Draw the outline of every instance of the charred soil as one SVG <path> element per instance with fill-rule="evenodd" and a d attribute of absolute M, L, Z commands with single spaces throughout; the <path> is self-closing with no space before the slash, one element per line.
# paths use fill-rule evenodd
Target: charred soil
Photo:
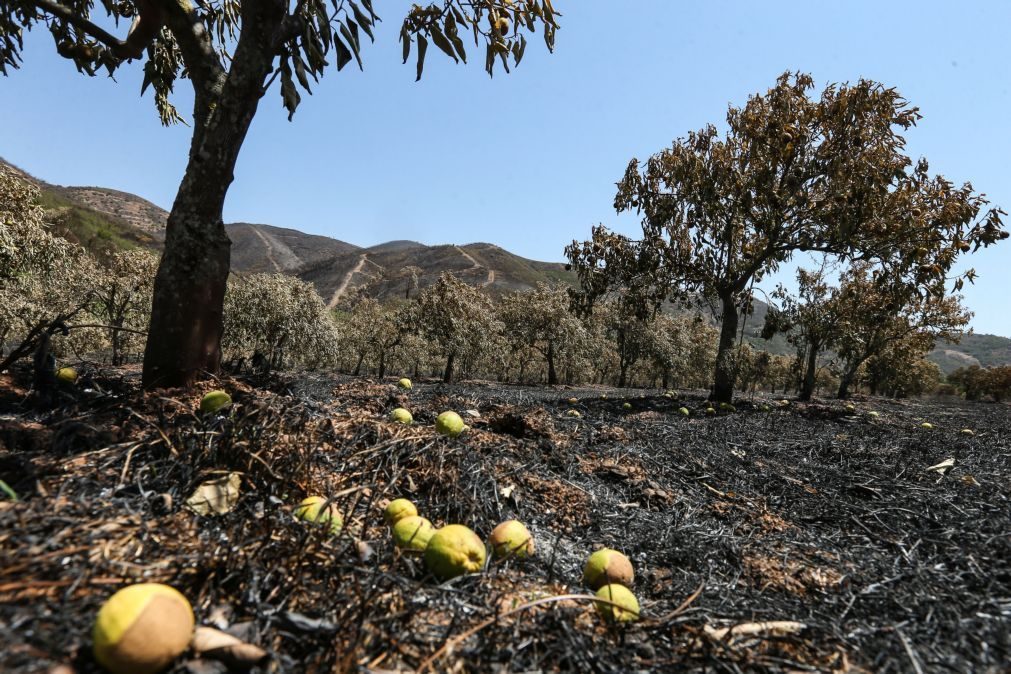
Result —
<path fill-rule="evenodd" d="M 1008 406 L 917 400 L 858 399 L 852 412 L 836 401 L 782 404 L 768 397 L 742 398 L 734 411 L 705 416 L 703 392 L 684 392 L 675 400 L 651 391 L 517 387 L 478 382 L 448 386 L 418 381 L 410 392 L 391 383 L 315 375 L 219 381 L 201 391 L 143 394 L 134 370 L 85 371 L 54 409 L 33 408 L 23 371 L 0 377 L 0 476 L 21 498 L 0 501 L 0 672 L 46 672 L 61 664 L 81 673 L 99 671 L 90 656 L 90 628 L 99 605 L 118 587 L 143 580 L 170 583 L 191 599 L 199 623 L 217 626 L 269 650 L 270 660 L 257 671 L 311 672 L 708 671 L 1005 671 L 1011 656 L 1011 418 Z M 538 545 L 533 559 L 492 562 L 484 572 L 438 585 L 416 558 L 396 551 L 381 514 L 386 499 L 409 497 L 436 526 L 461 522 L 486 537 L 498 522 L 516 518 L 527 524 Z M 620 628 L 603 625 L 586 596 L 580 584 L 582 563 L 600 545 L 623 550 L 634 564 L 643 620 Z M 199 517 L 184 506 L 197 484 L 233 471 L 242 474 L 239 500 L 227 514 Z M 331 497 L 344 514 L 344 531 L 335 538 L 292 517 L 293 506 L 311 493 Z M 201 393 L 225 387 L 236 401 L 227 413 L 207 417 L 196 412 Z M 455 440 L 434 433 L 434 418 L 447 408 L 460 412 L 472 429 Z M 223 665 L 186 656 L 173 671 L 224 672 Z M 387 422 L 388 411 L 401 405 L 414 413 L 413 427 Z M 955 464 L 944 472 L 926 470 L 948 458 Z"/>

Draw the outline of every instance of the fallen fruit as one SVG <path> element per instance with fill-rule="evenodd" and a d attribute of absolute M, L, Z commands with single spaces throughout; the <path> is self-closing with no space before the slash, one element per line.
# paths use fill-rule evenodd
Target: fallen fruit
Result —
<path fill-rule="evenodd" d="M 568 417 L 578 418 L 582 416 L 578 410 L 571 409 L 569 410 L 566 413 Z"/>
<path fill-rule="evenodd" d="M 851 413 L 855 412 L 857 410 L 856 409 L 855 405 L 851 404 L 846 404 L 845 407 L 846 412 Z"/>
<path fill-rule="evenodd" d="M 880 417 L 879 412 L 875 411 L 870 411 L 869 413 L 868 411 L 868 416 L 873 417 Z"/>
<path fill-rule="evenodd" d="M 428 519 L 415 515 L 402 518 L 394 525 L 392 530 L 394 541 L 399 548 L 411 551 L 424 552 L 436 530 Z"/>
<path fill-rule="evenodd" d="M 391 526 L 400 520 L 409 517 L 418 515 L 417 507 L 408 499 L 400 498 L 392 501 L 388 504 L 384 510 L 384 518 L 387 524 Z"/>
<path fill-rule="evenodd" d="M 629 559 L 619 551 L 608 548 L 604 548 L 591 554 L 584 567 L 583 574 L 583 582 L 590 588 L 596 590 L 605 585 L 615 583 L 626 585 L 631 585 L 634 580 L 634 573 L 632 565 Z"/>
<path fill-rule="evenodd" d="M 598 589 L 595 594 L 598 598 L 614 602 L 613 604 L 602 601 L 595 602 L 597 611 L 609 622 L 629 622 L 638 620 L 640 611 L 639 603 L 633 593 L 627 588 L 619 584 L 608 584 Z"/>
<path fill-rule="evenodd" d="M 78 376 L 77 371 L 71 367 L 61 367 L 56 372 L 57 379 L 70 384 L 76 383 Z"/>
<path fill-rule="evenodd" d="M 390 415 L 390 419 L 394 422 L 409 425 L 413 423 L 413 417 L 407 409 L 403 408 L 395 408 Z"/>
<path fill-rule="evenodd" d="M 466 427 L 462 419 L 456 412 L 450 411 L 442 412 L 437 418 L 436 423 L 436 431 L 443 435 L 454 438 L 460 435 Z"/>
<path fill-rule="evenodd" d="M 425 551 L 424 562 L 427 569 L 440 580 L 448 580 L 464 574 L 479 572 L 486 561 L 486 550 L 483 541 L 470 529 L 464 525 L 452 524 L 438 530 L 432 537 Z"/>
<path fill-rule="evenodd" d="M 568 401 L 571 404 L 576 404 L 580 401 L 577 398 L 573 397 L 571 398 L 569 398 Z"/>
<path fill-rule="evenodd" d="M 407 378 L 401 378 L 398 382 L 398 386 L 403 389 L 410 390 L 413 388 L 411 380 Z"/>
<path fill-rule="evenodd" d="M 220 390 L 216 390 L 208 393 L 203 396 L 200 403 L 200 411 L 207 414 L 214 414 L 226 408 L 232 404 L 231 396 L 227 392 Z"/>
<path fill-rule="evenodd" d="M 711 407 L 707 407 L 705 410 L 705 414 L 708 415 L 713 415 L 717 414 L 715 409 Z"/>
<path fill-rule="evenodd" d="M 622 409 L 628 410 L 632 409 L 632 405 L 628 402 L 624 402 L 622 407 L 624 408 Z"/>
<path fill-rule="evenodd" d="M 967 436 L 971 437 L 975 435 L 974 431 L 970 429 L 966 428 L 960 431 L 961 434 Z"/>
<path fill-rule="evenodd" d="M 113 594 L 99 610 L 92 633 L 94 658 L 106 669 L 114 674 L 154 674 L 167 668 L 176 658 L 187 650 L 194 631 L 194 616 L 189 601 L 174 588 L 156 583 L 143 583 L 126 587 Z"/>
<path fill-rule="evenodd" d="M 679 410 L 680 414 L 685 415 L 683 416 L 688 416 L 690 415 L 690 411 L 685 407 L 680 407 Z"/>
<path fill-rule="evenodd" d="M 931 423 L 927 422 L 923 422 L 920 426 L 921 428 L 929 430 L 934 428 L 934 427 Z"/>
<path fill-rule="evenodd" d="M 296 508 L 294 513 L 296 518 L 316 524 L 328 526 L 332 534 L 336 535 L 341 531 L 343 523 L 342 518 L 335 504 L 331 503 L 324 508 L 323 506 L 327 503 L 327 499 L 320 496 L 311 496 L 304 499 Z"/>
<path fill-rule="evenodd" d="M 527 528 L 520 522 L 516 520 L 509 520 L 498 525 L 492 532 L 489 540 L 492 550 L 493 557 L 498 558 L 514 557 L 523 558 L 534 555 L 534 540 Z"/>

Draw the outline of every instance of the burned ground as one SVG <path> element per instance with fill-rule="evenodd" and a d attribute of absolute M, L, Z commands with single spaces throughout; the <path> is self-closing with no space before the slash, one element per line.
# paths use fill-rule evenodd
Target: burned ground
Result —
<path fill-rule="evenodd" d="M 90 625 L 101 602 L 121 585 L 143 579 L 170 583 L 190 598 L 200 622 L 225 628 L 270 650 L 272 671 L 581 671 L 1007 671 L 1011 644 L 1011 417 L 1006 406 L 929 401 L 858 400 L 852 413 L 835 401 L 782 405 L 763 397 L 741 400 L 736 412 L 705 416 L 702 392 L 684 393 L 677 401 L 650 391 L 530 388 L 478 383 L 448 386 L 420 382 L 408 393 L 386 383 L 319 377 L 223 382 L 237 402 L 227 416 L 203 417 L 194 413 L 200 393 L 142 395 L 134 372 L 96 372 L 55 411 L 32 410 L 18 375 L 0 381 L 0 475 L 22 498 L 0 502 L 0 671 L 42 673 L 62 663 L 81 673 L 97 671 L 89 656 Z M 492 564 L 486 572 L 439 585 L 426 575 L 418 560 L 394 551 L 380 513 L 384 499 L 407 496 L 436 524 L 463 523 L 485 537 L 499 521 L 515 517 L 527 523 L 539 546 L 534 559 Z M 604 626 L 585 597 L 579 582 L 582 562 L 599 545 L 622 549 L 635 564 L 643 621 L 621 629 Z M 198 483 L 230 471 L 242 472 L 242 495 L 233 511 L 201 518 L 182 505 Z M 308 493 L 332 496 L 345 513 L 345 533 L 335 539 L 292 519 L 292 506 Z M 473 429 L 456 441 L 436 436 L 431 425 L 444 408 L 460 411 Z M 412 410 L 416 425 L 403 428 L 384 419 L 399 404 Z M 217 663 L 183 659 L 176 671 L 221 672 Z M 720 633 L 721 627 L 786 620 L 779 626 Z M 956 464 L 944 475 L 926 469 L 950 457 Z"/>

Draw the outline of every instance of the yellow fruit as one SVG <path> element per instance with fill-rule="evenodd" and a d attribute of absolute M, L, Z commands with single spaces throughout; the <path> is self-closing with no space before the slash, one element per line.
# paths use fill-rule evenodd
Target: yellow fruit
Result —
<path fill-rule="evenodd" d="M 77 371 L 71 367 L 61 367 L 56 372 L 56 378 L 70 384 L 76 383 L 78 376 Z"/>
<path fill-rule="evenodd" d="M 729 412 L 736 412 L 736 407 L 730 403 L 722 402 L 718 404 L 720 409 Z"/>
<path fill-rule="evenodd" d="M 586 562 L 583 573 L 583 581 L 589 587 L 595 590 L 605 585 L 613 583 L 625 585 L 631 585 L 634 580 L 634 572 L 630 560 L 621 552 L 608 548 L 604 548 L 593 553 Z"/>
<path fill-rule="evenodd" d="M 511 557 L 524 558 L 534 554 L 534 540 L 527 528 L 520 522 L 516 520 L 510 520 L 500 524 L 493 530 L 489 540 L 492 549 L 492 553 L 495 558 L 504 558 Z"/>
<path fill-rule="evenodd" d="M 975 434 L 973 430 L 966 428 L 967 429 L 963 429 L 959 432 L 963 435 L 968 436 L 974 436 Z"/>
<path fill-rule="evenodd" d="M 311 496 L 304 499 L 295 510 L 295 517 L 308 522 L 328 526 L 332 534 L 336 535 L 341 531 L 343 523 L 341 515 L 335 504 L 331 503 L 324 508 L 327 499 L 320 496 Z"/>
<path fill-rule="evenodd" d="M 165 669 L 188 648 L 194 629 L 194 616 L 188 600 L 171 586 L 154 583 L 145 583 L 128 586 L 112 595 L 100 609 L 93 630 L 93 650 L 95 659 L 107 670 L 115 674 L 154 674 Z"/>
<path fill-rule="evenodd" d="M 230 396 L 227 392 L 220 390 L 210 392 L 203 396 L 200 403 L 200 411 L 209 414 L 214 414 L 226 408 L 232 404 L 232 400 Z"/>
<path fill-rule="evenodd" d="M 875 411 L 870 411 L 869 413 L 868 411 L 868 416 L 872 417 L 876 417 L 880 416 L 879 412 Z"/>
<path fill-rule="evenodd" d="M 640 611 L 639 603 L 633 593 L 623 585 L 617 584 L 608 584 L 598 589 L 595 594 L 599 598 L 613 602 L 619 606 L 601 601 L 596 603 L 596 610 L 609 622 L 628 622 L 638 620 Z"/>
<path fill-rule="evenodd" d="M 441 434 L 450 437 L 456 437 L 460 435 L 466 427 L 462 419 L 456 412 L 447 411 L 442 413 L 437 417 L 436 424 L 436 430 Z"/>
<path fill-rule="evenodd" d="M 680 409 L 679 407 L 679 412 L 684 416 L 688 416 L 690 415 L 690 411 L 685 407 L 681 407 Z"/>
<path fill-rule="evenodd" d="M 921 428 L 929 430 L 934 428 L 932 424 L 928 422 L 923 422 L 920 426 Z"/>
<path fill-rule="evenodd" d="M 396 408 L 390 413 L 390 418 L 393 422 L 409 425 L 413 423 L 413 417 L 409 411 L 404 408 Z"/>
<path fill-rule="evenodd" d="M 408 517 L 417 516 L 418 512 L 416 506 L 410 501 L 403 498 L 392 500 L 384 510 L 384 518 L 387 524 L 391 526 L 400 520 Z"/>
<path fill-rule="evenodd" d="M 464 574 L 478 572 L 483 568 L 486 557 L 486 550 L 483 541 L 471 530 L 465 526 L 453 524 L 442 528 L 433 535 L 425 551 L 424 561 L 427 569 L 440 580 L 448 580 Z"/>
<path fill-rule="evenodd" d="M 500 17 L 495 23 L 495 27 L 499 34 L 503 35 L 507 35 L 509 31 L 510 27 L 510 23 L 509 19 L 505 17 Z"/>
<path fill-rule="evenodd" d="M 851 413 L 852 413 L 856 411 L 856 407 L 852 404 L 849 404 L 845 405 L 845 407 L 846 412 Z"/>
<path fill-rule="evenodd" d="M 708 415 L 713 415 L 717 414 L 715 409 L 711 407 L 707 407 L 705 410 L 705 414 Z"/>
<path fill-rule="evenodd" d="M 412 389 L 412 383 L 410 379 L 406 378 L 401 378 L 398 382 L 398 386 L 403 389 L 410 390 Z"/>
<path fill-rule="evenodd" d="M 436 530 L 428 519 L 415 515 L 402 518 L 394 525 L 392 531 L 394 540 L 397 546 L 402 549 L 419 552 L 424 552 Z"/>
<path fill-rule="evenodd" d="M 568 417 L 578 418 L 582 416 L 578 410 L 571 409 L 569 410 L 566 413 Z"/>
<path fill-rule="evenodd" d="M 568 401 L 571 404 L 576 404 L 580 401 L 577 398 L 573 397 L 571 398 L 569 398 Z"/>

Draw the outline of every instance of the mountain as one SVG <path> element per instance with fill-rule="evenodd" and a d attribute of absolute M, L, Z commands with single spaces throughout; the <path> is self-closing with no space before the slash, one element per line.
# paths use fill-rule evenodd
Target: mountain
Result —
<path fill-rule="evenodd" d="M 444 271 L 495 294 L 532 288 L 539 282 L 576 283 L 575 275 L 566 271 L 563 264 L 528 260 L 489 243 L 429 246 L 415 241 L 396 240 L 365 248 L 331 238 L 265 224 L 236 223 L 225 225 L 232 242 L 232 270 L 239 272 L 280 272 L 293 274 L 312 283 L 331 307 L 348 292 L 361 291 L 381 299 L 404 297 L 411 285 L 411 267 L 415 267 L 420 288 L 433 284 Z M 99 257 L 121 249 L 143 247 L 158 251 L 163 244 L 168 212 L 137 195 L 101 187 L 64 187 L 47 183 L 0 159 L 0 164 L 8 167 L 41 189 L 40 204 L 48 210 L 56 233 L 80 244 Z M 986 333 L 964 336 L 959 344 L 941 343 L 927 356 L 946 373 L 970 365 L 991 366 L 1011 363 L 1011 339 Z M 781 334 L 767 341 L 759 337 L 768 305 L 756 299 L 753 313 L 744 324 L 744 338 L 757 348 L 783 355 L 793 355 L 794 349 Z"/>
<path fill-rule="evenodd" d="M 353 291 L 361 291 L 381 299 L 404 297 L 411 287 L 412 267 L 422 288 L 435 283 L 441 273 L 451 272 L 461 280 L 486 289 L 495 295 L 505 292 L 532 288 L 539 282 L 560 281 L 573 284 L 575 276 L 570 272 L 566 272 L 563 264 L 532 261 L 515 255 L 497 246 L 487 243 L 430 246 L 410 241 L 397 241 L 347 252 L 309 265 L 297 272 L 299 277 L 312 283 L 330 306 L 335 306 L 341 297 Z"/>
<path fill-rule="evenodd" d="M 232 241 L 231 265 L 233 270 L 245 272 L 291 273 L 311 264 L 358 250 L 357 246 L 328 237 L 308 234 L 295 230 L 261 224 L 236 223 L 226 225 L 226 230 Z"/>

